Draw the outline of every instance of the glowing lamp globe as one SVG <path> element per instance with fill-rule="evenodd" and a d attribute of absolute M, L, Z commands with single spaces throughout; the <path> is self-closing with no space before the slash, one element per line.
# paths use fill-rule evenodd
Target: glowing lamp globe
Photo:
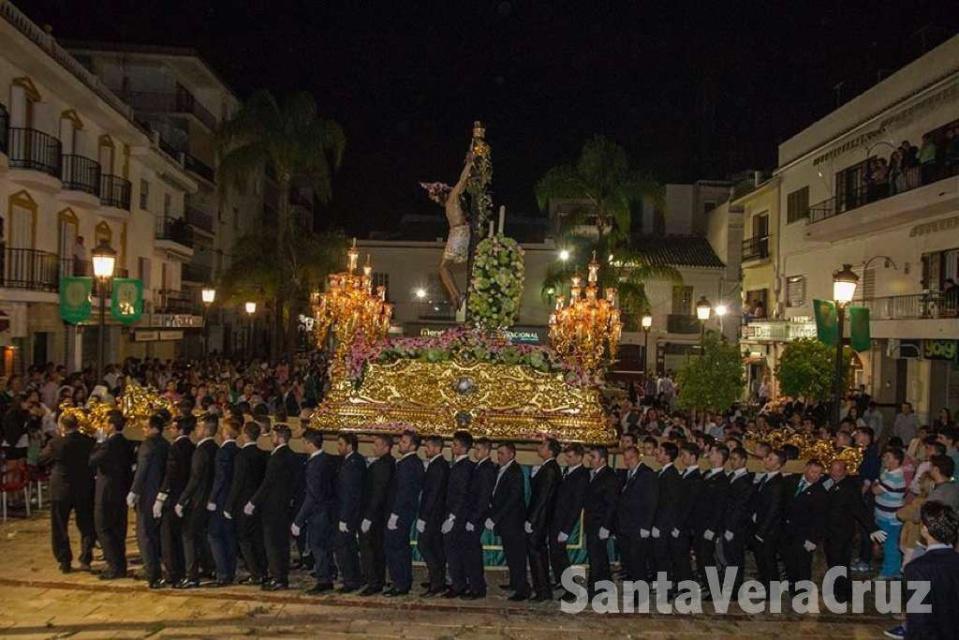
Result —
<path fill-rule="evenodd" d="M 104 280 L 113 276 L 114 272 L 117 255 L 116 251 L 105 241 L 101 241 L 92 252 L 92 259 L 94 274 L 97 278 Z"/>

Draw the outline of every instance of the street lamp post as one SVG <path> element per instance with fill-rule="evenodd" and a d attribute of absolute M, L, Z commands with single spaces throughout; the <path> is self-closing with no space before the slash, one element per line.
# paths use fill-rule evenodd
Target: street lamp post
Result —
<path fill-rule="evenodd" d="M 696 305 L 696 311 L 697 317 L 701 324 L 701 338 L 700 342 L 701 352 L 701 357 L 704 353 L 705 323 L 709 319 L 711 311 L 711 304 L 705 296 L 701 296 Z"/>
<path fill-rule="evenodd" d="M 257 306 L 256 302 L 249 301 L 245 303 L 245 310 L 249 318 L 248 343 L 248 358 L 252 358 L 253 346 L 254 315 L 255 315 Z"/>
<path fill-rule="evenodd" d="M 720 328 L 720 332 L 722 339 L 725 339 L 724 328 L 724 317 L 728 312 L 728 307 L 725 303 L 720 303 L 715 306 L 714 312 L 719 319 Z"/>
<path fill-rule="evenodd" d="M 209 310 L 210 307 L 215 300 L 216 290 L 211 287 L 206 287 L 201 290 L 201 299 L 204 307 L 203 330 L 204 348 L 203 352 L 204 356 L 208 355 L 209 350 L 208 348 L 209 330 L 208 326 Z"/>
<path fill-rule="evenodd" d="M 642 316 L 641 321 L 641 326 L 644 333 L 643 367 L 644 376 L 648 368 L 648 340 L 653 320 L 652 316 L 647 313 Z"/>
<path fill-rule="evenodd" d="M 834 425 L 838 426 L 840 420 L 841 404 L 843 389 L 843 345 L 845 310 L 846 306 L 851 302 L 854 296 L 858 281 L 858 277 L 852 270 L 850 264 L 843 264 L 842 269 L 833 274 L 833 296 L 836 307 L 837 319 L 837 336 L 833 396 L 833 413 Z"/>
<path fill-rule="evenodd" d="M 106 322 L 105 317 L 105 300 L 111 278 L 113 278 L 117 255 L 107 241 L 103 239 L 92 252 L 93 271 L 96 278 L 99 297 L 99 314 L 96 380 L 99 385 L 103 378 Z"/>

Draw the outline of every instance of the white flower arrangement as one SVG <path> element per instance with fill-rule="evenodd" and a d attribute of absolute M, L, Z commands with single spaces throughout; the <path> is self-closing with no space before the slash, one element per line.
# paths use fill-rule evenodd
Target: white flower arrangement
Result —
<path fill-rule="evenodd" d="M 525 267 L 522 249 L 516 241 L 502 235 L 492 235 L 479 242 L 475 251 L 468 306 L 470 320 L 477 328 L 487 331 L 493 331 L 507 328 L 515 322 L 519 311 L 523 288 Z"/>

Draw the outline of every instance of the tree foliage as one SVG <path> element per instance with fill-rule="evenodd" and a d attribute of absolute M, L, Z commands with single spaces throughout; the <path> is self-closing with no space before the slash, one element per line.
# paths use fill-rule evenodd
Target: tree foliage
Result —
<path fill-rule="evenodd" d="M 677 373 L 677 383 L 679 387 L 678 405 L 685 409 L 724 411 L 741 398 L 745 385 L 741 356 L 737 345 L 720 339 L 716 332 L 709 332 L 705 335 L 703 356 L 690 356 Z"/>
<path fill-rule="evenodd" d="M 777 365 L 776 373 L 782 394 L 796 398 L 802 397 L 808 401 L 824 401 L 831 397 L 835 374 L 835 349 L 813 338 L 803 338 L 787 343 Z M 844 348 L 844 376 L 848 377 L 849 365 L 851 354 L 848 348 Z"/>

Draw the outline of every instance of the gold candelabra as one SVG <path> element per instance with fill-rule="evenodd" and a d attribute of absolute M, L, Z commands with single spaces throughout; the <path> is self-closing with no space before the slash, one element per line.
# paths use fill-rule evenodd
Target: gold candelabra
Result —
<path fill-rule="evenodd" d="M 317 343 L 321 345 L 326 341 L 331 331 L 335 341 L 336 356 L 342 356 L 360 333 L 372 341 L 385 337 L 388 332 L 392 315 L 392 304 L 386 302 L 386 286 L 377 286 L 374 293 L 372 278 L 372 267 L 369 254 L 361 272 L 357 272 L 359 254 L 355 238 L 347 254 L 347 270 L 329 275 L 326 291 L 313 293 L 311 297 L 315 320 L 314 329 Z"/>
<path fill-rule="evenodd" d="M 582 279 L 578 274 L 571 279 L 570 298 L 567 304 L 564 296 L 557 296 L 555 308 L 549 319 L 549 336 L 551 345 L 562 357 L 579 361 L 588 371 L 597 368 L 603 361 L 605 356 L 612 360 L 615 356 L 622 329 L 616 289 L 608 286 L 601 294 L 598 282 L 599 264 L 594 255 L 588 266 L 587 286 L 582 287 Z"/>

